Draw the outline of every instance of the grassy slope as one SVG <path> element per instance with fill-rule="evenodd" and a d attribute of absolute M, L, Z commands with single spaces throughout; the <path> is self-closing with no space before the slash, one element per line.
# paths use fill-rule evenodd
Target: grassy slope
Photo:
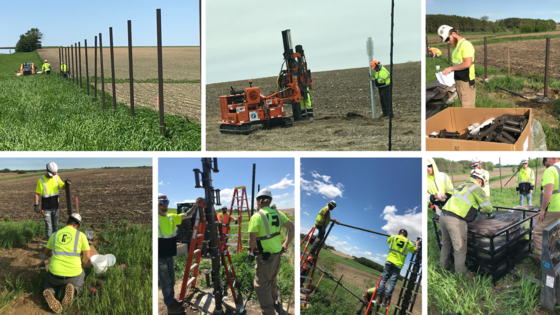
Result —
<path fill-rule="evenodd" d="M 37 68 L 38 71 L 40 71 L 43 63 L 36 51 L 34 52 L 6 54 L 0 55 L 0 76 L 10 76 L 19 71 L 21 64 L 25 62 L 33 62 Z"/>
<path fill-rule="evenodd" d="M 141 150 L 160 151 L 166 150 L 185 151 L 201 149 L 201 132 L 200 125 L 174 115 L 165 114 L 166 136 L 161 136 L 159 132 L 159 113 L 153 110 L 141 107 L 135 107 L 136 116 L 130 117 L 130 107 L 118 102 L 116 110 L 112 109 L 112 96 L 105 93 L 106 111 L 101 110 L 101 100 L 95 101 L 80 88 L 55 75 L 38 75 L 22 77 L 11 76 L 20 61 L 28 61 L 39 56 L 35 53 L 0 55 L 0 83 L 3 87 L 0 91 L 0 150 L 68 151 L 120 151 L 124 150 L 131 151 Z"/>
<path fill-rule="evenodd" d="M 105 230 L 94 235 L 94 239 L 105 239 L 95 247 L 101 253 L 105 254 L 112 253 L 117 257 L 117 264 L 124 264 L 128 267 L 125 271 L 118 268 L 110 268 L 105 275 L 96 275 L 93 269 L 86 270 L 85 283 L 91 285 L 100 279 L 106 283 L 100 290 L 97 295 L 93 296 L 85 288 L 75 297 L 69 310 L 63 312 L 67 314 L 152 314 L 152 226 L 129 226 L 126 221 L 122 221 L 121 226 L 115 229 L 111 224 L 105 224 Z M 12 301 L 25 292 L 38 296 L 42 303 L 43 309 L 49 309 L 41 294 L 46 272 L 42 267 L 40 272 L 36 274 L 28 281 L 24 281 L 15 273 L 2 274 L 6 280 L 6 284 L 0 287 L 0 310 L 10 306 Z M 37 221 L 30 221 L 26 222 L 0 222 L 0 248 L 20 247 L 28 243 L 35 237 L 42 237 L 44 233 L 44 223 Z M 58 298 L 63 297 L 63 290 L 59 291 Z M 85 232 L 85 226 L 79 229 Z"/>
<path fill-rule="evenodd" d="M 509 275 L 497 282 L 495 289 L 492 285 L 491 277 L 476 274 L 473 279 L 466 281 L 464 277 L 456 278 L 453 272 L 446 271 L 439 267 L 439 256 L 440 252 L 434 232 L 433 224 L 431 220 L 433 216 L 432 211 L 428 211 L 428 290 L 431 296 L 428 300 L 428 314 L 446 314 L 459 312 L 465 314 L 534 314 L 540 304 L 540 285 L 533 284 L 529 281 Z M 490 188 L 491 203 L 497 206 L 512 207 L 517 206 L 519 200 L 514 188 L 504 188 L 504 194 L 500 193 L 500 188 Z M 540 279 L 540 268 L 534 265 L 528 257 L 515 267 L 515 269 L 532 277 Z M 533 205 L 539 205 L 539 192 L 533 192 Z M 554 314 L 552 311 L 537 314 Z M 556 311 L 560 310 L 557 306 Z"/>

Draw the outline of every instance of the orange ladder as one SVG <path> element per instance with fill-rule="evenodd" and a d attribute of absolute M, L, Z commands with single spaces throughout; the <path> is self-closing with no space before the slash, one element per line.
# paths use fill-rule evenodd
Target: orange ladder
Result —
<path fill-rule="evenodd" d="M 304 250 L 302 253 L 300 260 L 300 268 L 303 268 L 304 264 L 303 264 L 305 257 L 310 257 L 314 258 L 312 266 L 306 265 L 304 266 L 310 268 L 311 272 L 311 277 L 304 276 L 300 276 L 300 281 L 310 280 L 307 288 L 301 288 L 300 292 L 306 294 L 305 302 L 301 304 L 302 308 L 306 309 L 308 302 L 310 293 L 316 267 L 320 251 L 329 234 L 331 230 L 335 223 L 332 223 L 329 228 L 328 232 L 326 233 L 321 245 L 318 249 L 315 256 L 307 253 L 307 249 L 309 245 L 314 232 L 316 228 L 315 229 L 315 225 L 308 234 L 304 238 L 300 244 L 300 247 L 307 238 L 307 242 Z"/>
<path fill-rule="evenodd" d="M 367 308 L 365 313 L 366 315 L 369 314 L 370 309 L 372 305 L 378 305 L 381 307 L 385 307 L 380 304 L 377 304 L 374 300 L 377 293 L 378 288 L 380 281 L 382 277 L 380 276 L 377 284 L 370 300 Z M 387 315 L 389 314 L 390 304 L 390 300 L 387 305 L 385 315 Z M 367 290 L 366 288 L 365 296 L 367 296 Z M 378 314 L 378 313 L 376 309 L 376 314 Z"/>
<path fill-rule="evenodd" d="M 240 252 L 244 247 L 248 247 L 249 238 L 245 239 L 242 238 L 242 233 L 247 234 L 249 232 L 242 232 L 242 226 L 248 226 L 251 216 L 250 210 L 248 204 L 247 195 L 245 186 L 234 187 L 234 192 L 230 209 L 229 213 L 229 217 L 231 217 L 235 205 L 238 213 L 238 221 L 236 225 L 229 225 L 230 228 L 227 229 L 227 236 L 230 236 L 238 238 L 236 244 L 231 243 L 225 245 L 230 246 L 235 246 L 237 252 Z M 229 234 L 231 227 L 238 227 L 238 231 L 237 234 Z M 247 223 L 243 223 L 243 212 L 247 212 Z M 243 241 L 247 241 L 247 245 L 243 245 Z"/>

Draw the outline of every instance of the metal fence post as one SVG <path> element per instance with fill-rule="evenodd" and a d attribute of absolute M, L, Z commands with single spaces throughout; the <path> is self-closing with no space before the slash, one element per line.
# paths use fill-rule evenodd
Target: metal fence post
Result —
<path fill-rule="evenodd" d="M 79 74 L 80 88 L 82 88 L 82 77 L 81 60 L 81 44 L 82 43 L 78 42 L 78 50 L 79 70 Z"/>
<path fill-rule="evenodd" d="M 488 78 L 487 73 L 487 41 L 487 37 L 484 37 L 484 71 L 485 79 L 487 79 Z"/>
<path fill-rule="evenodd" d="M 94 100 L 97 100 L 97 36 L 95 36 L 94 43 Z"/>
<path fill-rule="evenodd" d="M 70 50 L 72 62 L 72 68 L 71 72 L 72 78 L 72 83 L 76 82 L 75 81 L 75 77 L 74 72 L 75 74 L 74 65 L 74 47 L 73 45 L 69 46 L 71 47 Z"/>
<path fill-rule="evenodd" d="M 429 51 L 430 53 L 429 49 L 428 36 L 426 36 L 426 56 L 429 56 Z"/>
<path fill-rule="evenodd" d="M 110 43 L 111 66 L 112 86 L 113 106 L 115 110 L 116 108 L 116 95 L 115 80 L 114 61 L 113 41 L 113 36 L 112 27 L 109 27 Z"/>
<path fill-rule="evenodd" d="M 374 48 L 373 41 L 371 37 L 368 37 L 366 44 L 367 53 L 369 61 L 368 68 L 369 74 L 371 79 L 372 74 L 371 63 L 373 60 Z M 375 93 L 375 89 L 373 83 L 373 82 L 370 78 L 370 94 L 372 106 L 372 118 L 376 118 L 376 108 Z"/>
<path fill-rule="evenodd" d="M 75 49 L 74 50 L 76 66 L 76 76 L 78 76 L 78 66 L 79 68 L 78 61 L 78 54 L 77 43 L 75 43 L 74 46 Z M 76 77 L 76 85 L 80 84 L 79 83 L 78 77 Z"/>
<path fill-rule="evenodd" d="M 132 31 L 131 20 L 128 20 L 128 42 L 129 64 L 129 69 L 130 91 L 130 100 L 131 114 L 135 116 L 134 105 L 134 88 L 133 69 L 133 65 L 132 44 Z"/>
<path fill-rule="evenodd" d="M 90 94 L 89 91 L 89 73 L 88 60 L 87 43 L 87 39 L 84 39 L 85 53 L 86 71 L 86 76 L 87 92 L 88 96 Z"/>
<path fill-rule="evenodd" d="M 162 47 L 161 24 L 161 9 L 156 9 L 157 23 L 157 42 L 158 64 L 158 74 L 159 96 L 159 108 L 160 128 L 160 132 L 163 136 L 165 134 L 164 113 L 164 106 L 163 83 L 163 76 L 162 53 Z"/>
<path fill-rule="evenodd" d="M 104 111 L 105 109 L 105 94 L 104 96 L 105 91 L 104 78 L 103 59 L 103 52 L 102 39 L 102 35 L 103 34 L 99 33 L 99 39 L 100 59 L 100 67 L 101 75 L 102 95 L 102 107 Z"/>
<path fill-rule="evenodd" d="M 545 65 L 545 69 L 544 88 L 544 97 L 548 97 L 549 77 L 549 71 L 550 49 L 550 38 L 546 38 L 546 46 Z"/>
<path fill-rule="evenodd" d="M 61 60 L 62 60 L 61 57 L 61 50 L 59 46 L 58 50 L 59 58 L 59 75 L 62 76 L 62 74 L 60 70 Z"/>

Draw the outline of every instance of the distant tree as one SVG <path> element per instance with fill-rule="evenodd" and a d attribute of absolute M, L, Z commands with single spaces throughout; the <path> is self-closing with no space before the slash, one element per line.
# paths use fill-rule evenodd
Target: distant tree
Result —
<path fill-rule="evenodd" d="M 31 52 L 41 48 L 42 47 L 41 43 L 43 35 L 37 28 L 32 28 L 24 34 L 20 35 L 20 38 L 16 45 L 15 52 Z"/>
<path fill-rule="evenodd" d="M 485 15 L 481 17 L 480 20 L 485 21 L 485 22 L 489 20 L 489 17 L 486 15 Z"/>
<path fill-rule="evenodd" d="M 4 173 L 9 173 L 10 171 L 10 169 L 6 168 L 1 171 Z"/>

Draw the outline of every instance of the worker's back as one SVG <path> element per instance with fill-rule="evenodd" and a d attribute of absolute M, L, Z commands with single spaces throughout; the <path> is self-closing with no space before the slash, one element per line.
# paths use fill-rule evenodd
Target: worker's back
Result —
<path fill-rule="evenodd" d="M 64 228 L 59 230 L 51 235 L 46 247 L 52 250 L 53 254 L 49 268 L 49 272 L 55 275 L 67 277 L 72 277 L 80 275 L 82 272 L 82 267 L 80 255 L 82 251 L 90 250 L 86 235 L 70 225 Z"/>

